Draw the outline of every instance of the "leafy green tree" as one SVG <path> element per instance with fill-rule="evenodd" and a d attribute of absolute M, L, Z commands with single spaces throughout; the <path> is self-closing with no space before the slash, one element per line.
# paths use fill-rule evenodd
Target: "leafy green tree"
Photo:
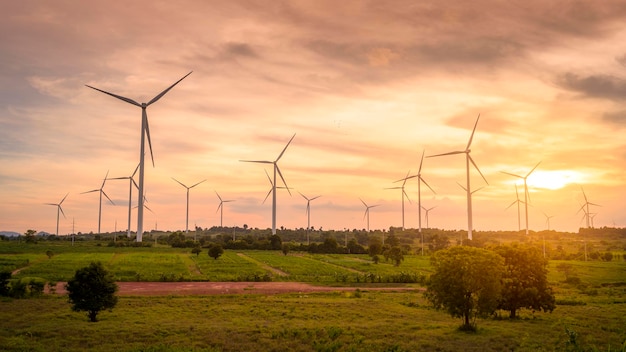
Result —
<path fill-rule="evenodd" d="M 276 250 L 281 250 L 282 248 L 282 240 L 280 236 L 278 235 L 272 235 L 270 238 L 270 243 L 271 249 Z"/>
<path fill-rule="evenodd" d="M 475 320 L 477 316 L 484 316 L 494 312 L 497 308 L 501 290 L 501 279 L 503 271 L 503 258 L 494 252 L 483 249 L 461 246 L 458 246 L 436 252 L 431 259 L 432 266 L 434 270 L 427 285 L 426 298 L 438 309 L 444 309 L 454 317 L 461 317 L 463 321 L 462 330 L 475 330 Z"/>
<path fill-rule="evenodd" d="M 191 251 L 192 253 L 197 255 L 198 256 L 202 251 L 202 250 L 199 246 L 195 246 Z"/>
<path fill-rule="evenodd" d="M 26 244 L 27 243 L 37 243 L 36 232 L 36 230 L 35 230 L 30 229 L 26 231 L 24 235 Z"/>
<path fill-rule="evenodd" d="M 46 254 L 50 260 L 54 255 L 54 254 L 51 250 L 47 250 L 46 253 Z"/>
<path fill-rule="evenodd" d="M 402 249 L 398 246 L 395 246 L 388 249 L 385 256 L 392 260 L 394 264 L 394 266 L 399 266 L 400 264 L 404 259 L 404 257 Z"/>
<path fill-rule="evenodd" d="M 283 245 L 282 243 L 282 253 L 286 256 L 289 252 L 291 248 L 291 247 L 288 243 L 284 243 Z"/>
<path fill-rule="evenodd" d="M 221 245 L 219 244 L 215 244 L 211 246 L 208 251 L 208 255 L 216 260 L 222 255 L 224 251 Z"/>
<path fill-rule="evenodd" d="M 382 242 L 377 238 L 370 238 L 368 249 L 368 253 L 371 257 L 382 254 L 383 250 Z"/>
<path fill-rule="evenodd" d="M 118 299 L 115 294 L 118 290 L 118 286 L 116 283 L 112 274 L 108 272 L 100 262 L 93 262 L 88 266 L 77 270 L 74 277 L 67 282 L 66 287 L 69 297 L 69 301 L 72 305 L 72 310 L 77 311 L 87 311 L 90 322 L 96 322 L 98 313 L 102 310 L 107 309 L 112 309 L 117 303 Z"/>
<path fill-rule="evenodd" d="M 504 272 L 502 280 L 503 286 L 498 308 L 509 311 L 511 319 L 516 318 L 516 312 L 522 308 L 547 311 L 552 312 L 555 308 L 555 298 L 551 288 L 548 286 L 547 271 L 548 260 L 544 258 L 542 253 L 538 248 L 527 245 L 520 245 L 504 246 L 495 247 L 495 251 L 504 258 Z"/>

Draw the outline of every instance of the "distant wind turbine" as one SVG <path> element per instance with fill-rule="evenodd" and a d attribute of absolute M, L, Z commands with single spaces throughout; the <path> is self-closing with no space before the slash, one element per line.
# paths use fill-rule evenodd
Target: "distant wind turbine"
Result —
<path fill-rule="evenodd" d="M 186 233 L 188 233 L 188 225 L 189 205 L 189 192 L 191 188 L 193 188 L 206 181 L 206 179 L 195 184 L 191 186 L 187 186 L 181 182 L 172 177 L 172 179 L 178 183 L 185 188 L 186 188 Z"/>
<path fill-rule="evenodd" d="M 108 196 L 104 191 L 103 189 L 108 176 L 109 171 L 108 170 L 100 188 L 80 193 L 83 194 L 95 192 L 99 192 L 100 193 L 99 202 L 99 209 L 98 230 L 98 234 L 102 233 L 101 232 L 101 220 L 102 200 L 102 195 L 104 195 L 109 201 L 112 205 L 116 205 L 115 204 Z"/>
<path fill-rule="evenodd" d="M 60 213 L 63 214 L 64 218 L 66 218 L 66 217 L 61 206 L 62 204 L 69 194 L 68 192 L 65 197 L 58 203 L 44 203 L 47 205 L 57 206 L 57 215 L 56 232 L 56 236 L 60 235 L 59 234 L 59 227 Z"/>
<path fill-rule="evenodd" d="M 273 171 L 272 192 L 273 196 L 272 213 L 272 234 L 275 235 L 276 233 L 276 192 L 277 186 L 276 180 L 277 172 L 290 195 L 291 194 L 287 186 L 283 176 L 277 164 L 294 138 L 296 134 L 294 134 L 284 148 L 277 158 L 273 161 L 259 160 L 239 160 L 242 162 L 262 163 L 267 164 L 273 164 Z"/>
<path fill-rule="evenodd" d="M 434 206 L 430 208 L 421 207 L 425 212 L 426 228 L 430 228 L 429 225 L 429 212 L 438 206 Z"/>
<path fill-rule="evenodd" d="M 550 216 L 543 212 L 542 212 L 545 218 L 546 218 L 546 222 L 547 230 L 550 231 L 550 219 L 554 217 L 555 216 Z"/>
<path fill-rule="evenodd" d="M 181 81 L 193 72 L 190 72 L 146 103 L 139 103 L 134 100 L 118 95 L 87 85 L 86 86 L 93 89 L 121 100 L 128 103 L 136 106 L 142 108 L 142 119 L 140 145 L 139 180 L 138 206 L 137 227 L 137 233 L 136 242 L 142 242 L 143 230 L 143 206 L 144 172 L 145 140 L 147 136 L 153 167 L 154 165 L 154 159 L 152 151 L 147 112 L 147 107 L 156 102 Z"/>
<path fill-rule="evenodd" d="M 387 188 L 385 189 L 401 189 L 402 203 L 402 230 L 406 229 L 405 228 L 405 197 L 411 202 L 405 190 L 405 186 L 407 181 L 409 179 L 410 169 L 405 178 L 393 182 L 396 182 L 403 181 L 402 186 Z"/>
<path fill-rule="evenodd" d="M 446 153 L 428 156 L 426 158 L 433 157 L 460 154 L 466 154 L 466 187 L 462 187 L 466 190 L 467 196 L 467 205 L 468 227 L 468 239 L 472 239 L 473 224 L 472 215 L 472 207 L 471 196 L 473 192 L 470 192 L 470 169 L 469 164 L 471 162 L 486 183 L 488 184 L 486 179 L 470 155 L 472 149 L 470 149 L 473 138 L 480 117 L 479 113 L 474 127 L 468 143 L 465 150 Z"/>
<path fill-rule="evenodd" d="M 506 207 L 505 210 L 509 208 L 515 204 L 517 204 L 518 224 L 518 231 L 521 231 L 521 222 L 520 207 L 520 203 L 525 203 L 519 199 L 519 196 L 517 184 L 515 184 L 516 196 L 516 200 Z"/>
<path fill-rule="evenodd" d="M 220 202 L 217 208 L 216 212 L 221 210 L 220 215 L 220 227 L 223 227 L 223 210 L 224 208 L 223 203 L 232 202 L 235 200 L 223 200 L 216 190 L 215 192 Z"/>
<path fill-rule="evenodd" d="M 307 216 L 307 245 L 310 244 L 309 234 L 310 228 L 310 202 L 322 196 L 318 196 L 311 198 L 306 197 L 305 195 L 299 192 L 298 191 L 303 198 L 307 200 L 306 212 Z"/>
<path fill-rule="evenodd" d="M 138 186 L 135 181 L 134 177 L 137 172 L 139 168 L 139 163 L 133 173 L 129 176 L 123 177 L 110 178 L 110 180 L 119 180 L 128 179 L 129 181 L 129 191 L 128 214 L 127 237 L 130 238 L 131 236 L 131 219 L 132 197 L 132 193 L 133 185 L 137 188 L 139 187 Z"/>
<path fill-rule="evenodd" d="M 267 177 L 271 187 L 266 195 L 266 196 L 261 204 L 264 204 L 267 199 L 274 189 L 274 184 L 272 180 L 266 170 L 264 168 L 264 171 Z M 278 186 L 280 187 L 275 187 L 278 189 L 287 189 L 290 195 L 290 190 L 293 188 Z"/>
<path fill-rule="evenodd" d="M 526 231 L 526 235 L 530 234 L 529 233 L 528 215 L 528 211 L 529 193 L 527 185 L 527 179 L 532 173 L 538 167 L 541 162 L 539 162 L 533 169 L 524 176 L 514 174 L 502 171 L 502 173 L 515 177 L 522 179 L 524 183 L 524 194 L 525 198 L 524 202 L 525 208 L 525 217 Z"/>
<path fill-rule="evenodd" d="M 589 208 L 590 205 L 597 206 L 601 206 L 601 205 L 589 202 L 587 197 L 581 185 L 581 190 L 583 194 L 585 201 L 585 202 L 578 211 L 579 213 L 582 209 L 583 210 L 585 215 L 587 228 L 593 227 L 592 223 L 590 226 L 591 214 Z"/>
<path fill-rule="evenodd" d="M 364 215 L 364 220 L 367 216 L 367 230 L 369 233 L 370 229 L 370 219 L 369 217 L 370 213 L 370 209 L 376 207 L 380 205 L 377 205 L 379 204 L 370 206 L 366 204 L 363 200 L 359 198 L 363 204 L 366 208 Z"/>

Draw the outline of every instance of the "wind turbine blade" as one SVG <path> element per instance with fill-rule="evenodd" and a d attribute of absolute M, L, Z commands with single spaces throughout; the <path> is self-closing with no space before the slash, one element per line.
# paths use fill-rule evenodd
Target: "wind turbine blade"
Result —
<path fill-rule="evenodd" d="M 410 173 L 410 169 L 407 173 L 407 174 L 404 179 L 404 181 L 402 185 L 403 189 L 405 185 Z"/>
<path fill-rule="evenodd" d="M 317 196 L 310 199 L 310 201 L 312 201 L 322 196 Z"/>
<path fill-rule="evenodd" d="M 51 203 L 43 203 L 44 205 L 59 206 L 59 204 Z"/>
<path fill-rule="evenodd" d="M 419 179 L 435 194 L 437 193 L 430 187 L 432 186 L 429 186 L 427 182 L 420 176 Z"/>
<path fill-rule="evenodd" d="M 365 219 L 369 212 L 369 207 L 367 207 L 364 214 L 363 220 Z"/>
<path fill-rule="evenodd" d="M 63 210 L 61 206 L 59 205 L 58 207 L 61 213 L 64 217 L 65 219 L 66 217 L 66 215 L 65 215 Z"/>
<path fill-rule="evenodd" d="M 267 199 L 272 192 L 273 191 L 273 187 L 272 187 L 267 194 L 262 203 L 263 205 Z"/>
<path fill-rule="evenodd" d="M 98 192 L 101 190 L 99 189 L 96 189 L 88 191 L 84 192 L 82 192 L 79 194 L 84 194 L 89 193 Z"/>
<path fill-rule="evenodd" d="M 268 164 L 272 164 L 275 162 L 269 161 L 252 160 L 240 160 L 238 161 L 243 162 L 260 163 Z"/>
<path fill-rule="evenodd" d="M 206 181 L 206 179 L 204 180 L 199 182 L 189 187 L 190 188 L 192 188 Z"/>
<path fill-rule="evenodd" d="M 368 206 L 363 200 L 359 198 L 360 200 L 367 209 Z"/>
<path fill-rule="evenodd" d="M 266 170 L 264 169 L 266 175 L 268 179 L 268 180 L 272 186 L 273 189 L 274 185 L 274 184 L 272 180 Z"/>
<path fill-rule="evenodd" d="M 408 195 L 404 189 L 402 189 L 402 192 L 406 197 L 409 202 L 412 203 Z"/>
<path fill-rule="evenodd" d="M 295 137 L 296 134 L 294 134 L 282 151 L 279 155 L 277 159 L 274 161 L 277 162 L 282 157 L 286 150 L 289 145 Z"/>
<path fill-rule="evenodd" d="M 69 191 L 61 201 L 59 204 L 59 206 L 62 204 L 69 194 Z"/>
<path fill-rule="evenodd" d="M 518 203 L 517 199 L 516 201 L 513 201 L 510 205 L 505 208 L 505 210 L 509 209 L 510 207 L 517 203 Z"/>
<path fill-rule="evenodd" d="M 443 156 L 451 155 L 462 154 L 466 153 L 466 151 L 454 151 L 452 152 L 445 153 L 441 154 L 438 154 L 434 155 L 426 156 L 426 158 L 436 157 Z"/>
<path fill-rule="evenodd" d="M 152 148 L 150 135 L 149 124 L 146 110 L 142 108 L 142 118 L 145 119 L 145 131 L 149 146 L 150 154 L 153 166 L 154 167 L 155 166 L 153 152 Z"/>
<path fill-rule="evenodd" d="M 154 213 L 148 206 L 144 204 L 144 208 L 148 210 L 149 211 L 154 214 Z"/>
<path fill-rule="evenodd" d="M 109 172 L 109 171 L 108 169 L 104 179 L 103 178 L 103 182 L 101 186 L 101 190 L 103 188 L 107 179 Z"/>
<path fill-rule="evenodd" d="M 581 185 L 581 190 L 583 194 L 585 201 L 586 204 L 588 201 L 588 200 L 584 191 L 583 187 Z"/>
<path fill-rule="evenodd" d="M 112 205 L 116 205 L 115 204 L 103 190 L 101 190 L 102 194 L 110 201 Z"/>
<path fill-rule="evenodd" d="M 277 164 L 274 164 L 277 171 L 282 181 L 289 193 L 291 195 L 290 189 L 289 188 L 286 183 L 284 178 Z"/>
<path fill-rule="evenodd" d="M 216 210 L 216 213 L 219 211 L 222 206 L 223 201 L 222 203 L 221 201 Z"/>
<path fill-rule="evenodd" d="M 421 159 L 418 171 L 418 175 L 421 174 L 421 171 L 423 163 L 425 153 L 425 149 L 423 149 L 423 153 Z"/>
<path fill-rule="evenodd" d="M 163 96 L 176 85 L 180 82 L 185 78 L 190 75 L 193 71 L 190 71 L 190 72 L 177 81 L 162 92 L 156 96 L 146 104 L 146 107 L 154 103 L 160 99 Z"/>
<path fill-rule="evenodd" d="M 380 204 L 376 204 L 376 205 L 369 206 L 369 208 L 377 207 L 381 205 Z"/>
<path fill-rule="evenodd" d="M 538 162 L 535 167 L 529 172 L 527 174 L 525 177 L 526 179 L 533 171 L 534 173 L 534 170 L 538 167 L 541 162 L 540 160 L 539 164 Z"/>
<path fill-rule="evenodd" d="M 310 201 L 305 195 L 298 191 L 298 192 L 305 200 Z"/>
<path fill-rule="evenodd" d="M 524 177 L 519 175 L 513 174 L 508 172 L 500 171 L 502 173 L 515 177 L 523 179 Z"/>
<path fill-rule="evenodd" d="M 137 184 L 132 177 L 131 179 L 130 177 L 131 182 L 134 184 L 137 189 L 139 188 Z"/>
<path fill-rule="evenodd" d="M 588 204 L 590 205 L 602 207 L 602 205 L 597 204 L 589 202 Z"/>
<path fill-rule="evenodd" d="M 181 182 L 172 177 L 172 179 L 178 183 L 182 186 L 186 188 L 189 188 Z"/>
<path fill-rule="evenodd" d="M 401 182 L 402 181 L 406 182 L 406 180 L 413 178 L 415 178 L 419 176 L 420 175 L 410 175 L 412 176 L 408 176 L 402 179 L 396 180 L 398 181 L 393 181 L 393 183 Z"/>
<path fill-rule="evenodd" d="M 107 180 L 117 180 L 126 179 L 130 179 L 130 177 L 128 176 L 126 177 L 119 177 L 111 178 L 107 178 Z"/>
<path fill-rule="evenodd" d="M 222 198 L 220 196 L 217 192 L 217 191 L 214 190 L 214 192 L 215 192 L 217 196 L 221 203 L 222 202 L 223 202 Z"/>
<path fill-rule="evenodd" d="M 130 178 L 133 178 L 139 169 L 140 165 L 139 163 L 136 168 L 132 174 L 131 174 Z"/>
<path fill-rule="evenodd" d="M 467 189 L 458 182 L 456 182 L 461 188 L 467 192 Z"/>
<path fill-rule="evenodd" d="M 485 182 L 486 184 L 490 184 L 488 182 L 476 164 L 472 158 L 468 153 L 467 155 L 468 157 L 471 162 L 476 169 L 479 173 Z"/>
<path fill-rule="evenodd" d="M 101 92 L 121 100 L 136 106 L 141 107 L 141 104 L 140 104 L 133 100 L 125 97 L 108 92 L 94 87 L 89 85 L 85 85 L 90 88 Z"/>
<path fill-rule="evenodd" d="M 386 189 L 403 189 L 403 187 L 399 186 L 397 187 L 383 188 Z"/>
<path fill-rule="evenodd" d="M 479 191 L 483 189 L 485 187 L 481 187 L 471 192 L 471 194 L 475 194 L 474 193 Z"/>
<path fill-rule="evenodd" d="M 480 114 L 479 114 L 476 121 L 471 135 L 467 146 L 466 149 L 467 150 L 469 150 L 472 142 L 475 131 L 477 127 L 478 122 L 480 117 Z"/>

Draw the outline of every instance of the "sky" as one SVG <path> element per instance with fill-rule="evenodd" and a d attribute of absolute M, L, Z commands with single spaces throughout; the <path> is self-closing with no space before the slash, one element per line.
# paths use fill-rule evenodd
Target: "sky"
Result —
<path fill-rule="evenodd" d="M 271 196 L 262 203 L 271 186 L 263 170 L 272 175 L 272 165 L 243 162 L 239 160 L 275 160 L 292 136 L 296 135 L 278 163 L 290 191 L 277 189 L 277 227 L 307 228 L 306 201 L 299 193 L 318 198 L 311 202 L 311 227 L 338 230 L 367 228 L 364 203 L 379 206 L 370 209 L 370 229 L 402 226 L 402 200 L 399 179 L 418 173 L 421 157 L 465 150 L 479 115 L 470 154 L 489 184 L 470 164 L 474 230 L 518 230 L 517 206 L 515 185 L 523 201 L 523 181 L 502 171 L 524 176 L 540 163 L 528 178 L 530 230 L 545 230 L 550 215 L 550 229 L 575 232 L 587 225 L 581 208 L 587 196 L 595 227 L 626 225 L 626 3 L 622 1 L 573 1 L 305 1 L 26 1 L 5 2 L 0 20 L 0 231 L 56 231 L 57 208 L 51 205 L 63 200 L 59 234 L 98 231 L 98 193 L 84 193 L 100 187 L 105 177 L 128 177 L 140 161 L 141 109 L 84 86 L 88 85 L 145 103 L 185 75 L 194 71 L 147 110 L 155 165 L 146 158 L 145 195 L 150 211 L 145 211 L 144 230 L 185 230 L 186 190 L 172 177 L 189 186 L 207 179 L 190 191 L 189 226 L 220 226 L 217 191 L 224 201 L 223 225 L 271 228 Z M 421 202 L 429 211 L 429 226 L 451 230 L 468 230 L 466 192 L 456 183 L 466 186 L 465 155 L 423 158 L 421 174 L 432 190 L 421 184 Z M 129 180 L 107 180 L 103 189 L 115 205 L 102 198 L 102 232 L 127 229 Z M 406 181 L 405 227 L 418 228 L 418 184 L 415 178 Z M 131 229 L 136 230 L 136 212 L 134 208 Z"/>

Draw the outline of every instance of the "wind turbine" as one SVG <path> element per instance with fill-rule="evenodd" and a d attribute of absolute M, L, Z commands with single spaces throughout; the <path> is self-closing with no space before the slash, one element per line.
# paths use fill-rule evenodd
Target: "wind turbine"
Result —
<path fill-rule="evenodd" d="M 220 203 L 217 208 L 216 212 L 221 210 L 220 215 L 220 227 L 223 227 L 223 203 L 232 202 L 235 200 L 223 200 L 217 192 L 216 190 L 215 192 L 220 201 Z"/>
<path fill-rule="evenodd" d="M 421 215 L 421 211 L 423 208 L 421 204 L 421 183 L 424 183 L 435 195 L 436 193 L 421 176 L 421 172 L 424 158 L 425 150 L 424 149 L 420 162 L 418 173 L 416 175 L 408 176 L 404 179 L 399 180 L 394 182 L 398 182 L 413 178 L 418 178 L 418 213 L 419 221 L 418 220 L 419 229 L 420 234 L 422 232 L 421 221 L 422 217 Z M 422 236 L 422 243 L 423 241 L 423 234 Z"/>
<path fill-rule="evenodd" d="M 426 227 L 429 228 L 429 212 L 438 206 L 434 206 L 430 208 L 421 207 L 425 211 Z"/>
<path fill-rule="evenodd" d="M 309 234 L 310 226 L 310 202 L 322 196 L 317 196 L 312 198 L 308 198 L 303 194 L 299 192 L 298 191 L 303 198 L 307 200 L 306 212 L 307 216 L 307 245 L 310 244 Z"/>
<path fill-rule="evenodd" d="M 554 217 L 555 216 L 548 216 L 546 213 L 542 212 L 546 219 L 547 230 L 550 231 L 550 219 Z M 545 237 L 545 233 L 542 233 L 543 249 L 543 253 L 544 259 L 546 256 L 546 250 Z"/>
<path fill-rule="evenodd" d="M 380 205 L 377 205 L 379 204 L 370 206 L 366 204 L 363 200 L 359 198 L 363 204 L 366 208 L 364 215 L 364 220 L 366 216 L 367 218 L 367 229 L 368 233 L 370 230 L 369 223 L 370 225 L 369 217 L 370 213 L 370 209 L 376 207 Z"/>
<path fill-rule="evenodd" d="M 407 173 L 406 177 L 397 181 L 393 181 L 396 182 L 403 181 L 402 186 L 387 188 L 385 189 L 401 189 L 402 201 L 402 230 L 406 229 L 405 228 L 405 210 L 404 201 L 405 197 L 411 202 L 405 190 L 405 186 L 408 179 L 409 179 L 410 169 Z"/>
<path fill-rule="evenodd" d="M 66 218 L 66 217 L 61 206 L 63 202 L 69 194 L 68 192 L 65 197 L 58 203 L 44 203 L 47 205 L 57 206 L 57 217 L 56 232 L 56 236 L 58 236 L 59 232 L 59 225 L 60 215 L 59 213 L 63 214 L 64 218 Z"/>
<path fill-rule="evenodd" d="M 547 230 L 550 231 L 550 219 L 554 217 L 555 216 L 548 216 L 546 213 L 542 212 L 545 218 L 546 218 L 546 222 Z"/>
<path fill-rule="evenodd" d="M 504 209 L 506 210 L 512 206 L 517 203 L 518 223 L 518 232 L 521 231 L 521 222 L 520 207 L 520 203 L 525 203 L 519 199 L 517 184 L 515 184 L 516 194 L 516 200 L 513 202 L 508 206 Z"/>
<path fill-rule="evenodd" d="M 123 177 L 109 178 L 112 180 L 119 180 L 128 179 L 129 181 L 129 192 L 128 213 L 128 218 L 127 237 L 130 238 L 131 236 L 131 220 L 132 198 L 132 194 L 133 184 L 137 189 L 138 187 L 134 179 L 134 177 L 137 172 L 139 168 L 139 163 L 133 173 L 129 176 Z"/>
<path fill-rule="evenodd" d="M 195 187 L 200 184 L 206 181 L 206 179 L 195 184 L 191 186 L 187 186 L 179 181 L 172 177 L 172 179 L 178 183 L 185 188 L 186 188 L 186 233 L 188 233 L 188 223 L 189 203 L 189 193 L 190 189 Z"/>
<path fill-rule="evenodd" d="M 98 230 L 98 234 L 102 233 L 101 232 L 101 218 L 102 198 L 103 193 L 105 197 L 109 200 L 111 204 L 115 205 L 114 203 L 103 190 L 103 188 L 107 179 L 109 171 L 107 171 L 106 175 L 100 188 L 80 193 L 83 194 L 95 192 L 99 192 L 100 193 L 99 202 L 99 211 Z"/>
<path fill-rule="evenodd" d="M 589 205 L 597 206 L 601 206 L 601 205 L 589 202 L 583 189 L 581 185 L 581 190 L 583 194 L 585 201 L 585 202 L 578 211 L 579 213 L 582 209 L 584 211 L 586 219 L 587 228 L 593 227 L 593 225 L 590 226 L 590 218 L 591 214 L 589 209 Z"/>
<path fill-rule="evenodd" d="M 426 157 L 434 157 L 450 155 L 461 154 L 466 154 L 466 181 L 467 187 L 462 187 L 466 190 L 467 196 L 467 204 L 468 226 L 468 239 L 472 239 L 473 224 L 472 217 L 472 209 L 471 196 L 473 192 L 470 192 L 470 169 L 469 164 L 471 162 L 486 183 L 488 184 L 486 179 L 470 155 L 472 149 L 470 149 L 473 138 L 480 116 L 479 114 L 476 121 L 471 135 L 468 143 L 465 150 L 446 153 L 428 156 Z"/>
<path fill-rule="evenodd" d="M 525 208 L 525 217 L 526 231 L 526 235 L 530 234 L 529 233 L 528 216 L 528 210 L 529 194 L 527 184 L 527 179 L 532 173 L 538 167 L 541 162 L 539 162 L 533 169 L 524 176 L 514 174 L 502 171 L 502 173 L 515 177 L 523 179 L 524 185 L 524 194 L 525 198 L 524 202 Z"/>
<path fill-rule="evenodd" d="M 145 138 L 147 137 L 153 166 L 154 166 L 154 159 L 152 151 L 147 112 L 147 107 L 156 102 L 181 81 L 193 72 L 190 72 L 146 103 L 139 103 L 134 100 L 118 95 L 91 86 L 85 85 L 88 87 L 106 94 L 138 107 L 142 108 L 142 119 L 140 145 L 139 180 L 138 206 L 137 227 L 137 233 L 136 242 L 142 242 L 143 230 L 143 203 L 144 175 Z"/>
<path fill-rule="evenodd" d="M 277 158 L 273 161 L 259 160 L 240 160 L 240 162 L 249 162 L 256 163 L 273 164 L 273 174 L 272 189 L 271 191 L 273 195 L 272 214 L 272 234 L 275 235 L 276 233 L 276 178 L 277 172 L 280 177 L 283 183 L 287 189 L 290 195 L 291 194 L 277 163 L 281 158 L 289 145 L 294 138 L 296 134 L 294 134 L 284 148 Z"/>

